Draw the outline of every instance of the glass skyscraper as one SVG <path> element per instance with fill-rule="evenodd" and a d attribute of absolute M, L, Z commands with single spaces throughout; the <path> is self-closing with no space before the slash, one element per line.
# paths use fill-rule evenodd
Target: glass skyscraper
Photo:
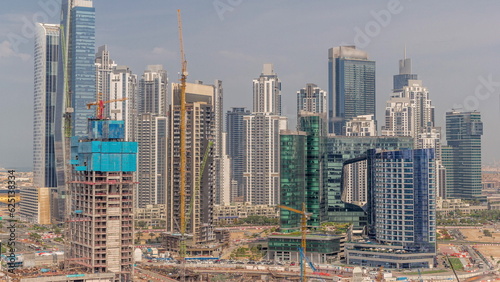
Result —
<path fill-rule="evenodd" d="M 373 234 L 379 243 L 397 246 L 403 246 L 405 250 L 423 252 L 436 252 L 436 191 L 434 149 L 417 149 L 414 150 L 384 151 L 370 150 L 368 154 L 369 188 L 371 195 L 368 208 L 370 224 L 369 234 Z"/>
<path fill-rule="evenodd" d="M 298 127 L 299 131 L 283 131 L 280 136 L 280 158 L 281 162 L 280 173 L 280 204 L 297 209 L 302 211 L 302 203 L 306 203 L 306 210 L 312 214 L 308 219 L 308 226 L 320 226 L 320 216 L 321 192 L 323 188 L 324 143 L 326 136 L 326 113 L 315 113 L 300 111 L 298 118 Z M 300 224 L 301 215 L 282 209 L 280 215 L 280 220 L 281 228 L 286 229 L 296 229 Z"/>
<path fill-rule="evenodd" d="M 414 143 L 412 137 L 354 137 L 332 136 L 327 139 L 325 151 L 324 183 L 322 201 L 322 221 L 352 223 L 356 226 L 362 226 L 366 225 L 368 221 L 365 212 L 360 206 L 353 204 L 344 202 L 342 199 L 348 191 L 343 190 L 351 185 L 344 181 L 349 181 L 349 177 L 343 177 L 345 163 L 354 159 L 366 157 L 366 151 L 371 149 L 396 150 L 402 148 L 413 148 Z"/>
<path fill-rule="evenodd" d="M 329 57 L 328 70 L 329 74 L 328 103 L 329 132 L 338 135 L 344 135 L 344 130 L 345 122 L 357 116 L 376 114 L 375 105 L 375 61 L 370 61 L 366 52 L 356 49 L 355 46 L 342 46 L 329 49 Z"/>
<path fill-rule="evenodd" d="M 57 187 L 54 140 L 55 130 L 55 109 L 57 78 L 58 58 L 60 50 L 59 45 L 59 25 L 39 23 L 37 25 L 35 41 L 35 75 L 34 82 L 35 86 L 34 91 L 34 120 L 33 143 L 33 162 L 34 184 L 35 188 L 48 187 Z"/>
<path fill-rule="evenodd" d="M 243 173 L 245 169 L 245 124 L 243 118 L 246 115 L 250 115 L 250 111 L 243 107 L 235 107 L 226 113 L 226 130 L 227 134 L 226 143 L 227 141 L 226 150 L 226 154 L 228 154 L 231 159 L 230 171 L 231 179 L 231 202 L 236 197 L 244 197 L 244 184 Z"/>
<path fill-rule="evenodd" d="M 57 203 L 54 202 L 54 215 L 58 220 L 62 220 L 65 213 L 64 200 L 67 189 L 65 183 L 70 180 L 69 170 L 70 151 L 69 136 L 83 137 L 87 136 L 87 119 L 94 115 L 96 109 L 87 109 L 86 104 L 96 100 L 95 56 L 95 10 L 92 0 L 62 0 L 60 35 L 60 49 L 58 61 L 57 89 L 55 113 L 55 146 L 56 172 L 58 187 Z"/>
<path fill-rule="evenodd" d="M 446 131 L 447 147 L 443 147 L 443 164 L 446 169 L 446 198 L 452 198 L 472 199 L 481 195 L 481 136 L 483 133 L 483 124 L 481 121 L 481 114 L 478 112 L 446 112 Z"/>

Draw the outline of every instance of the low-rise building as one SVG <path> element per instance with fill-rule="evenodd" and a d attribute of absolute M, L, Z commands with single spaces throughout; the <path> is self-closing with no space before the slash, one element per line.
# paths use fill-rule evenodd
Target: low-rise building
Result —
<path fill-rule="evenodd" d="M 144 208 L 138 208 L 134 209 L 134 214 L 136 226 L 138 222 L 145 222 L 146 226 L 165 226 L 166 218 L 166 205 L 162 204 L 157 204 L 153 205 L 148 205 Z"/>
<path fill-rule="evenodd" d="M 213 221 L 214 225 L 233 223 L 239 219 L 243 218 L 247 218 L 249 216 L 263 216 L 269 218 L 278 218 L 279 214 L 278 210 L 276 206 L 268 205 L 253 205 L 247 202 L 245 203 L 235 203 L 228 205 L 215 205 L 213 214 L 214 216 Z"/>
<path fill-rule="evenodd" d="M 402 246 L 391 245 L 366 242 L 361 242 L 357 243 L 353 242 L 347 242 L 345 246 L 346 263 L 352 265 L 357 265 L 371 267 L 375 267 L 396 268 L 400 269 L 405 268 L 433 268 L 434 264 L 435 252 L 428 252 L 428 253 L 417 251 L 412 252 Z"/>
<path fill-rule="evenodd" d="M 332 262 L 338 260 L 344 256 L 344 244 L 345 238 L 341 236 L 318 234 L 307 235 L 306 250 L 306 257 L 310 259 L 311 262 L 323 264 Z M 271 235 L 268 239 L 268 246 L 267 259 L 277 261 L 293 261 L 297 262 L 301 261 L 299 249 L 301 245 L 301 235 L 282 234 L 280 235 Z"/>

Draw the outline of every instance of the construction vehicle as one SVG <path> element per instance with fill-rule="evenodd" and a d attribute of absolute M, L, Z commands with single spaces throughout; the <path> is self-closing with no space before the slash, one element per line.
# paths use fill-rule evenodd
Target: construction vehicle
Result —
<path fill-rule="evenodd" d="M 307 224 L 307 220 L 311 214 L 306 211 L 306 207 L 305 203 L 302 203 L 302 211 L 289 207 L 282 205 L 278 205 L 279 208 L 285 209 L 302 215 L 301 218 L 301 246 L 299 247 L 299 251 L 301 254 L 301 281 L 306 281 L 306 276 L 305 272 L 306 268 L 305 262 L 306 252 L 306 246 Z"/>
<path fill-rule="evenodd" d="M 104 101 L 100 98 L 102 97 L 102 93 L 99 93 L 98 98 L 96 102 L 89 103 L 87 104 L 87 108 L 89 109 L 93 106 L 97 106 L 96 109 L 96 118 L 100 120 L 101 120 L 105 119 L 104 114 L 104 112 L 105 104 L 109 104 L 110 103 L 124 101 L 128 99 L 128 98 L 115 99 L 111 100 Z"/>

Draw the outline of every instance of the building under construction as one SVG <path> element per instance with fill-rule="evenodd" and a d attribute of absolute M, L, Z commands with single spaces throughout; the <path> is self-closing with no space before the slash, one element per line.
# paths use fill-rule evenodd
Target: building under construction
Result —
<path fill-rule="evenodd" d="M 186 205 L 185 216 L 185 235 L 194 244 L 205 244 L 215 240 L 212 225 L 212 221 L 214 198 L 214 165 L 212 149 L 215 132 L 214 128 L 215 86 L 208 85 L 187 83 L 186 92 L 186 114 L 187 118 L 185 134 L 186 138 L 186 166 L 185 201 Z M 173 93 L 170 114 L 168 160 L 169 158 L 168 173 L 169 182 L 167 192 L 167 231 L 172 235 L 165 237 L 176 242 L 176 237 L 181 236 L 181 205 L 180 182 L 181 175 L 180 163 L 181 154 L 179 150 L 180 146 L 180 98 L 179 100 L 180 90 L 179 84 L 174 83 L 172 89 Z M 177 244 L 172 242 L 166 244 L 172 246 Z"/>
<path fill-rule="evenodd" d="M 124 122 L 104 119 L 89 119 L 89 134 L 88 138 L 72 139 L 72 151 L 73 179 L 69 185 L 70 201 L 68 206 L 70 215 L 68 232 L 69 246 L 67 253 L 67 267 L 75 270 L 79 269 L 93 273 L 116 273 L 115 281 L 132 281 L 133 273 L 133 231 L 133 190 L 137 186 L 132 173 L 136 171 L 137 155 L 137 142 L 124 142 Z"/>

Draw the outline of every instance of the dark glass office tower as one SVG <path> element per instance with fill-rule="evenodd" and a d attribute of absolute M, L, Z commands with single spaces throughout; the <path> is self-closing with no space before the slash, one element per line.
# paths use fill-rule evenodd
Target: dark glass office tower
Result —
<path fill-rule="evenodd" d="M 250 115 L 250 111 L 243 107 L 234 107 L 226 113 L 226 130 L 227 134 L 226 143 L 226 153 L 231 159 L 230 171 L 231 177 L 231 202 L 236 197 L 240 197 L 244 196 L 244 190 L 243 173 L 245 169 L 245 123 L 243 119 L 244 115 Z"/>
<path fill-rule="evenodd" d="M 338 135 L 344 135 L 343 130 L 345 122 L 357 116 L 375 114 L 375 61 L 370 61 L 366 52 L 356 49 L 355 46 L 341 46 L 329 49 L 329 83 L 328 104 L 329 132 Z"/>
<path fill-rule="evenodd" d="M 447 147 L 443 147 L 443 164 L 446 169 L 446 198 L 455 198 L 470 199 L 481 195 L 481 136 L 483 133 L 483 125 L 481 121 L 481 114 L 478 112 L 446 112 L 446 131 Z"/>

